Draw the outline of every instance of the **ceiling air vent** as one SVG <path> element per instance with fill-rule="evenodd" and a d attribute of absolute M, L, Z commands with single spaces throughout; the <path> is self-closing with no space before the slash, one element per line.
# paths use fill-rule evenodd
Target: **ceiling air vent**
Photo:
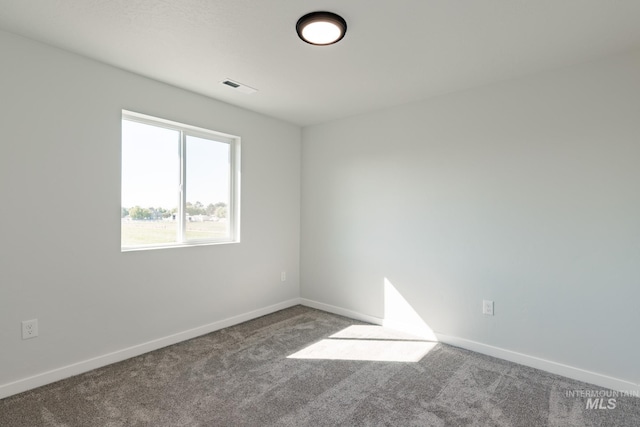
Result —
<path fill-rule="evenodd" d="M 238 82 L 229 79 L 225 79 L 220 83 L 222 84 L 230 87 L 240 92 L 247 94 L 251 94 L 257 92 L 257 91 L 258 90 Z"/>

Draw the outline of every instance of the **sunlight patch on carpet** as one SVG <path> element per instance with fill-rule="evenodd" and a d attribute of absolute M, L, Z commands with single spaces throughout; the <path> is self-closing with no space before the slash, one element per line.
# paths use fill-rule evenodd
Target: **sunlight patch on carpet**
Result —
<path fill-rule="evenodd" d="M 353 325 L 342 330 L 287 357 L 293 359 L 355 360 L 364 361 L 409 362 L 418 362 L 438 343 L 423 340 L 413 335 L 373 325 Z"/>
<path fill-rule="evenodd" d="M 419 362 L 437 343 L 431 342 L 405 341 L 363 340 L 343 340 L 325 339 L 287 357 L 297 359 L 353 360 L 370 361 L 403 362 Z"/>
<path fill-rule="evenodd" d="M 352 325 L 330 336 L 330 338 L 363 339 L 386 340 L 419 341 L 425 341 L 424 337 L 402 331 L 392 329 L 374 325 Z"/>

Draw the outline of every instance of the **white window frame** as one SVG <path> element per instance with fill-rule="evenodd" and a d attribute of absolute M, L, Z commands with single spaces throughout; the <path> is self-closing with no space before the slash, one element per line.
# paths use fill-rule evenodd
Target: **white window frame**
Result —
<path fill-rule="evenodd" d="M 178 222 L 175 242 L 145 245 L 127 246 L 121 246 L 121 252 L 153 249 L 205 245 L 236 243 L 240 243 L 240 150 L 241 138 L 237 136 L 163 119 L 123 109 L 121 121 L 126 120 L 177 131 L 180 135 L 179 145 L 180 179 L 177 190 L 179 200 L 178 213 L 176 217 Z M 186 208 L 186 168 L 187 155 L 186 150 L 186 142 L 187 136 L 202 138 L 229 144 L 230 148 L 230 198 L 227 212 L 229 224 L 229 236 L 221 239 L 186 239 L 186 227 L 187 223 Z"/>

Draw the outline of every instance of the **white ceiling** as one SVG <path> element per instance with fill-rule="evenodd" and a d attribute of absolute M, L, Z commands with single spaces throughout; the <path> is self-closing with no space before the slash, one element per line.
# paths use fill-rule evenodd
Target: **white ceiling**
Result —
<path fill-rule="evenodd" d="M 640 48 L 640 0 L 216 0 L 0 0 L 0 28 L 108 63 L 158 80 L 303 126 L 383 108 L 449 92 L 577 63 L 620 52 Z M 300 16 L 313 10 L 328 10 L 342 15 L 349 25 L 346 37 L 337 45 L 322 47 L 308 45 L 297 38 L 294 25 Z M 257 94 L 245 95 L 218 83 L 227 77 L 258 89 Z"/>

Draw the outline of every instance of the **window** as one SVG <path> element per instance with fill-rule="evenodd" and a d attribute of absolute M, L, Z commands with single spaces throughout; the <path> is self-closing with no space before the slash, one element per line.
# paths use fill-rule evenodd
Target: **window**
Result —
<path fill-rule="evenodd" d="M 237 137 L 127 111 L 122 111 L 121 246 L 122 250 L 231 242 L 239 242 L 239 159 L 240 139 Z"/>

